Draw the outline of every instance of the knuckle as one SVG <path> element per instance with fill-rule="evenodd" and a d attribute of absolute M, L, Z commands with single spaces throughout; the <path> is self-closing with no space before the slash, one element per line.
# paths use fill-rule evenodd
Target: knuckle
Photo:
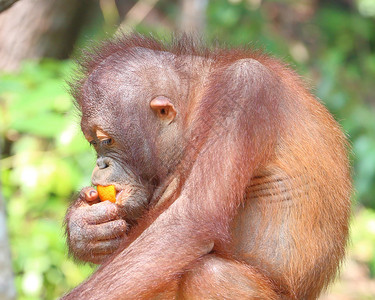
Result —
<path fill-rule="evenodd" d="M 106 202 L 101 202 L 87 207 L 87 212 L 84 217 L 88 220 L 90 224 L 96 224 L 104 222 L 110 219 L 114 219 L 118 217 L 118 211 L 116 206 L 112 203 L 108 201 L 104 201 Z M 97 221 L 101 220 L 101 222 Z"/>
<path fill-rule="evenodd" d="M 111 218 L 117 217 L 118 215 L 118 210 L 116 206 L 112 203 L 108 201 L 104 201 L 106 202 L 103 202 L 104 212 L 104 214 Z"/>
<path fill-rule="evenodd" d="M 115 225 L 115 227 L 121 230 L 126 230 L 127 226 L 127 225 L 126 221 L 121 219 L 120 221 L 119 219 Z"/>
<path fill-rule="evenodd" d="M 97 255 L 95 258 L 95 263 L 100 264 L 104 262 L 109 256 L 110 255 Z"/>
<path fill-rule="evenodd" d="M 87 226 L 86 216 L 80 209 L 76 209 L 78 210 L 73 214 L 72 215 L 68 222 L 68 226 L 70 227 L 70 230 L 81 230 Z"/>
<path fill-rule="evenodd" d="M 121 244 L 122 240 L 121 238 L 117 238 L 113 240 L 113 245 L 115 248 L 116 250 L 120 244 Z"/>
<path fill-rule="evenodd" d="M 85 241 L 79 240 L 75 243 L 75 245 L 76 251 L 80 253 L 84 253 L 87 252 L 87 247 L 88 243 L 83 242 Z"/>
<path fill-rule="evenodd" d="M 107 212 L 108 210 L 106 206 L 102 205 L 103 202 L 97 204 L 95 204 L 87 208 L 87 214 L 91 216 L 89 217 L 99 217 L 104 216 L 109 212 Z"/>

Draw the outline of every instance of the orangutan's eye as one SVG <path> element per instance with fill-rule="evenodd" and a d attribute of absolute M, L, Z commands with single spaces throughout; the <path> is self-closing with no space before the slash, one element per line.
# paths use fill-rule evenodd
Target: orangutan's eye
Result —
<path fill-rule="evenodd" d="M 107 146 L 112 144 L 113 142 L 113 141 L 110 137 L 109 139 L 105 139 L 101 141 L 102 146 L 103 145 L 107 145 Z"/>

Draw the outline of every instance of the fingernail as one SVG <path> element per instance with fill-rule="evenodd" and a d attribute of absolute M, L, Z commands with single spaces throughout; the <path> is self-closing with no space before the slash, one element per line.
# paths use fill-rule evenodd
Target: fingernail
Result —
<path fill-rule="evenodd" d="M 89 192 L 89 196 L 92 197 L 94 197 L 96 195 L 96 191 L 93 190 Z"/>

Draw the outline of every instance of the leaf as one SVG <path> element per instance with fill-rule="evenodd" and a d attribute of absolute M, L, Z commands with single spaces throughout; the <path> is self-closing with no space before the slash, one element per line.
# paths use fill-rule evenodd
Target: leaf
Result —
<path fill-rule="evenodd" d="M 30 118 L 24 119 L 16 119 L 11 122 L 10 127 L 20 132 L 25 133 L 33 134 L 39 136 L 49 138 L 53 138 L 58 134 L 64 129 L 68 122 L 65 117 L 59 114 L 45 113 L 46 114 L 41 114 L 34 116 L 30 116 Z"/>

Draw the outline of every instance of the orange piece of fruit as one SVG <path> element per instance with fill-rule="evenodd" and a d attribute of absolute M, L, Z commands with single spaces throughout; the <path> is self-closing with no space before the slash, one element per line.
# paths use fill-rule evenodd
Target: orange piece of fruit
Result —
<path fill-rule="evenodd" d="M 104 186 L 98 185 L 97 188 L 98 193 L 101 201 L 105 201 L 108 200 L 114 203 L 116 202 L 116 191 L 114 185 Z"/>

